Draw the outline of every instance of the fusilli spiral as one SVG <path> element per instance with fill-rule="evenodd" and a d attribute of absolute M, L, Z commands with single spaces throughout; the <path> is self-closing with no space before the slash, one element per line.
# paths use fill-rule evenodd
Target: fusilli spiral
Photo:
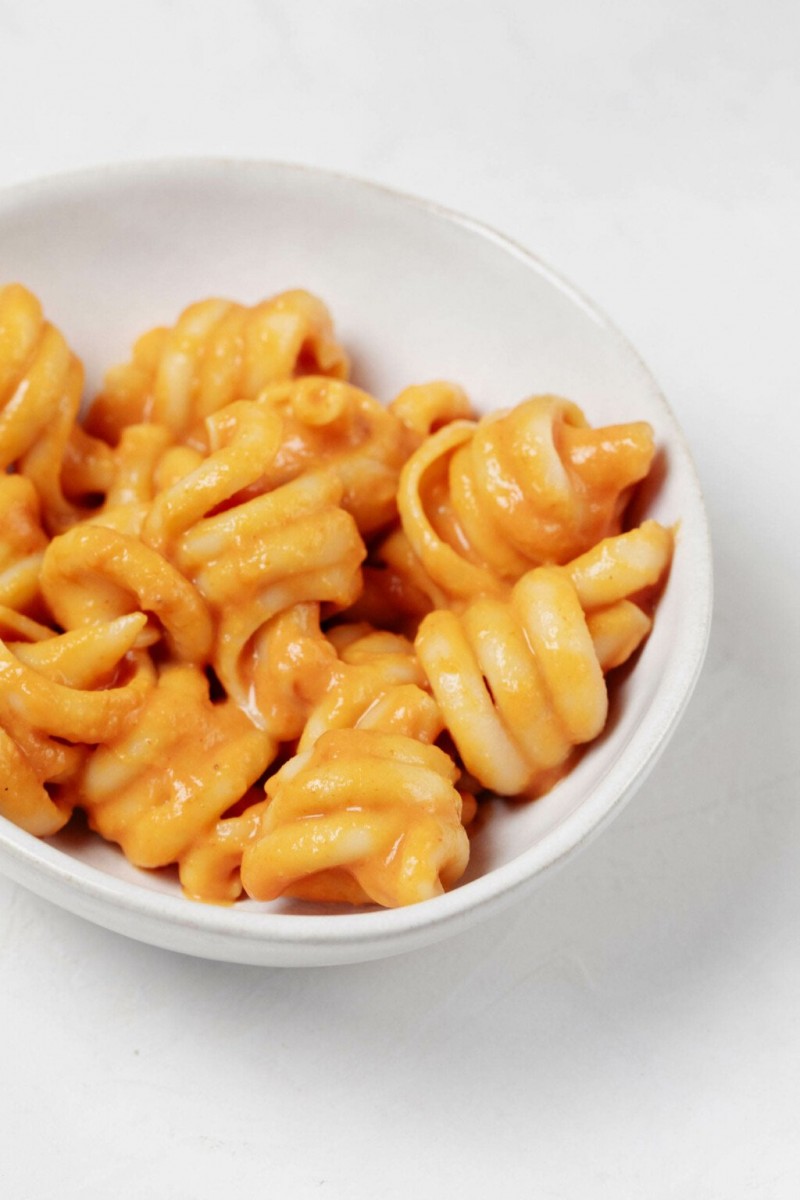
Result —
<path fill-rule="evenodd" d="M 139 338 L 134 348 L 131 362 L 108 371 L 103 391 L 91 407 L 86 428 L 113 444 L 126 426 L 152 421 L 167 428 L 175 438 L 184 439 L 208 416 L 236 399 L 252 399 L 270 384 L 310 373 L 345 378 L 348 370 L 347 356 L 335 340 L 329 313 L 320 300 L 303 290 L 288 291 L 249 308 L 223 299 L 209 299 L 188 306 L 173 328 L 158 327 Z"/>
<path fill-rule="evenodd" d="M 91 630 L 43 637 L 28 642 L 0 641 L 0 788 L 0 812 L 27 830 L 40 836 L 55 833 L 68 819 L 73 806 L 61 789 L 75 777 L 85 757 L 85 749 L 117 734 L 138 709 L 152 684 L 153 670 L 145 653 L 130 653 L 145 622 L 143 614 L 133 614 L 115 621 L 96 625 Z M 37 632 L 29 627 L 21 631 L 36 638 Z"/>
<path fill-rule="evenodd" d="M 68 528 L 80 516 L 80 508 L 65 495 L 64 482 L 71 483 L 74 495 L 95 490 L 107 481 L 110 462 L 109 448 L 86 435 L 75 423 L 80 403 L 83 380 L 83 366 L 70 350 L 62 334 L 44 318 L 39 300 L 22 285 L 13 284 L 0 288 L 0 474 L 12 468 L 35 485 L 45 526 L 52 533 Z"/>
<path fill-rule="evenodd" d="M 459 613 L 441 609 L 423 618 L 415 647 L 449 731 L 468 770 L 484 787 L 508 796 L 528 792 L 566 762 L 573 748 L 597 737 L 606 722 L 607 696 L 603 672 L 626 661 L 650 630 L 650 617 L 629 598 L 658 583 L 669 563 L 672 549 L 670 532 L 649 521 L 639 529 L 605 541 L 563 568 L 537 567 L 523 575 L 514 586 L 507 601 L 488 595 L 473 600 Z"/>
<path fill-rule="evenodd" d="M 468 839 L 461 821 L 461 798 L 455 787 L 458 772 L 452 760 L 440 749 L 405 736 L 368 729 L 338 728 L 322 735 L 312 748 L 298 755 L 266 782 L 269 803 L 261 823 L 260 835 L 246 846 L 242 862 L 242 881 L 248 894 L 264 901 L 287 893 L 307 899 L 337 900 L 352 903 L 374 902 L 391 908 L 434 897 L 460 877 L 468 859 Z"/>
<path fill-rule="evenodd" d="M 0 512 L 2 516 L 2 535 L 0 539 L 0 604 L 21 613 L 31 613 L 37 609 L 40 595 L 39 578 L 44 552 L 49 542 L 40 522 L 41 511 L 38 493 L 31 481 L 20 476 L 0 474 Z"/>
<path fill-rule="evenodd" d="M 648 473 L 653 454 L 652 432 L 642 423 L 591 429 L 576 405 L 552 396 L 531 398 L 509 412 L 489 415 L 477 423 L 453 421 L 427 439 L 411 458 L 402 472 L 398 501 L 403 529 L 392 534 L 382 552 L 383 561 L 439 608 L 467 601 L 476 594 L 502 595 L 530 566 L 565 562 L 618 530 L 631 487 Z"/>
<path fill-rule="evenodd" d="M 257 729 L 232 701 L 211 703 L 207 678 L 201 670 L 189 664 L 169 664 L 160 670 L 155 687 L 151 687 L 133 719 L 113 732 L 89 759 L 70 791 L 86 811 L 91 825 L 104 837 L 118 843 L 132 862 L 148 868 L 178 863 L 265 771 L 275 756 L 276 744 L 265 731 Z"/>

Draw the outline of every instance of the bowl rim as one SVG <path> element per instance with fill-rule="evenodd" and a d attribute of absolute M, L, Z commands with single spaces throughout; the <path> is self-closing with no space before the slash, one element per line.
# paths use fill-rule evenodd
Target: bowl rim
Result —
<path fill-rule="evenodd" d="M 640 380 L 670 433 L 670 444 L 682 455 L 693 511 L 681 514 L 681 526 L 689 532 L 684 551 L 692 550 L 689 579 L 694 606 L 689 638 L 667 666 L 657 693 L 626 747 L 572 812 L 514 859 L 438 897 L 407 907 L 328 915 L 285 913 L 200 904 L 114 876 L 25 831 L 0 816 L 0 865 L 32 891 L 51 897 L 62 907 L 137 937 L 135 928 L 127 929 L 126 915 L 146 920 L 150 932 L 141 938 L 166 946 L 174 944 L 169 931 L 206 935 L 250 946 L 347 948 L 385 943 L 382 953 L 398 952 L 415 944 L 422 929 L 438 938 L 454 927 L 494 913 L 537 884 L 585 845 L 618 813 L 654 767 L 686 709 L 702 668 L 709 640 L 713 602 L 713 576 L 710 532 L 700 481 L 686 438 L 662 391 L 637 350 L 594 301 L 531 250 L 485 222 L 441 204 L 350 173 L 298 162 L 246 157 L 180 155 L 106 162 L 16 182 L 0 190 L 0 217 L 44 197 L 144 177 L 239 172 L 305 175 L 375 194 L 457 226 L 489 242 L 533 270 L 583 311 L 639 370 Z M 118 920 L 107 922 L 92 912 L 92 902 L 112 910 Z"/>

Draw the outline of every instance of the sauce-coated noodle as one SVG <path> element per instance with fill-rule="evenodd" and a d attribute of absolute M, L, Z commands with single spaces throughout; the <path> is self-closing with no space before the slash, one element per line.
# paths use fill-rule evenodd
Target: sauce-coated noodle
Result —
<path fill-rule="evenodd" d="M 468 829 L 482 791 L 531 797 L 547 789 L 604 727 L 608 705 L 606 674 L 628 660 L 646 639 L 673 550 L 673 533 L 653 521 L 626 528 L 627 502 L 653 462 L 653 431 L 640 421 L 593 430 L 575 403 L 538 395 L 509 410 L 477 420 L 463 389 L 444 380 L 408 387 L 386 407 L 348 381 L 349 362 L 322 301 L 304 291 L 290 291 L 250 307 L 216 298 L 190 305 L 172 327 L 158 327 L 137 340 L 130 362 L 112 370 L 81 424 L 82 365 L 26 287 L 0 287 L 0 813 L 36 836 L 53 836 L 79 808 L 95 830 L 143 868 L 176 867 L 186 896 L 220 904 L 240 897 L 397 906 L 430 899 L 459 882 L 469 859 Z"/>

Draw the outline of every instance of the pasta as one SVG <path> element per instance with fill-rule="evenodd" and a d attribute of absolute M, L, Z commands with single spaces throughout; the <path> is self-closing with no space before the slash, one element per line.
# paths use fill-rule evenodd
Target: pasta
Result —
<path fill-rule="evenodd" d="M 394 907 L 429 900 L 455 885 L 468 867 L 471 823 L 484 794 L 533 798 L 550 788 L 606 725 L 609 672 L 629 661 L 648 636 L 673 553 L 673 532 L 651 520 L 628 527 L 629 501 L 654 460 L 654 433 L 642 422 L 592 429 L 575 403 L 539 395 L 503 412 L 478 419 L 463 389 L 447 380 L 409 386 L 385 406 L 349 381 L 349 361 L 322 301 L 302 290 L 289 291 L 250 307 L 219 298 L 200 301 L 136 341 L 130 361 L 110 370 L 82 419 L 82 364 L 25 286 L 0 287 L 0 814 L 36 836 L 53 836 L 80 810 L 92 828 L 141 868 L 172 868 L 191 899 L 227 905 L 241 897 Z"/>
<path fill-rule="evenodd" d="M 454 786 L 457 774 L 454 762 L 439 748 L 378 730 L 338 729 L 322 736 L 312 749 L 291 759 L 266 785 L 270 803 L 264 814 L 261 836 L 245 848 L 241 873 L 246 890 L 256 898 L 267 900 L 289 892 L 304 898 L 397 906 L 430 898 L 461 877 L 468 858 L 467 836 L 461 821 L 461 801 Z"/>
<path fill-rule="evenodd" d="M 221 299 L 204 300 L 187 308 L 173 328 L 155 328 L 137 341 L 131 362 L 108 372 L 104 389 L 90 409 L 87 424 L 89 430 L 114 443 L 125 428 L 148 420 L 165 427 L 175 436 L 189 435 L 202 420 L 233 400 L 257 396 L 265 386 L 301 375 L 346 376 L 348 368 L 347 356 L 335 340 L 329 314 L 320 300 L 305 291 L 290 291 L 250 308 Z"/>
<path fill-rule="evenodd" d="M 33 484 L 22 476 L 0 474 L 0 509 L 3 519 L 0 547 L 0 603 L 10 611 L 26 614 L 37 609 L 40 596 L 39 575 L 48 539 L 41 525 L 41 510 L 38 495 Z"/>
<path fill-rule="evenodd" d="M 65 482 L 90 491 L 92 478 L 108 473 L 109 449 L 88 436 L 75 424 L 81 397 L 83 370 L 61 333 L 44 319 L 38 299 L 19 284 L 0 287 L 0 472 L 13 467 L 20 476 L 28 478 L 35 486 L 45 525 L 51 532 L 66 528 L 76 520 L 80 511 L 65 493 Z M 62 466 L 68 458 L 74 468 L 62 474 Z M 83 472 L 76 466 L 78 457 L 84 460 Z"/>
<path fill-rule="evenodd" d="M 671 557 L 671 535 L 655 522 L 648 522 L 639 530 L 607 539 L 584 556 L 563 567 L 536 567 L 521 576 L 507 601 L 486 595 L 470 602 L 460 614 L 441 609 L 424 617 L 415 646 L 444 718 L 466 767 L 484 787 L 508 796 L 528 792 L 566 762 L 574 747 L 597 738 L 605 723 L 608 703 L 603 671 L 622 664 L 638 647 L 651 628 L 650 618 L 631 598 L 660 578 Z"/>
<path fill-rule="evenodd" d="M 403 528 L 391 534 L 383 551 L 386 562 L 424 593 L 433 607 L 444 608 L 479 594 L 502 595 L 528 567 L 547 562 L 565 562 L 618 530 L 631 487 L 648 473 L 653 455 L 652 430 L 642 423 L 592 430 L 576 405 L 552 396 L 533 397 L 510 412 L 494 414 L 477 422 L 453 421 L 430 437 L 405 466 L 400 482 L 399 505 Z"/>
<path fill-rule="evenodd" d="M 371 900 L 386 905 L 411 903 L 437 894 L 462 874 L 468 858 L 468 841 L 462 821 L 462 799 L 455 787 L 457 772 L 451 759 L 433 744 L 444 728 L 440 710 L 429 693 L 412 645 L 400 636 L 344 624 L 332 634 L 342 660 L 323 699 L 310 711 L 295 755 L 266 784 L 271 803 L 265 811 L 260 838 L 245 850 L 242 876 L 249 895 L 268 900 L 283 894 L 359 903 Z M 308 857 L 319 866 L 311 873 L 308 869 Z"/>
<path fill-rule="evenodd" d="M 115 736 L 110 736 L 87 761 L 72 790 L 86 809 L 93 827 L 103 836 L 119 843 L 128 858 L 137 865 L 151 868 L 178 862 L 233 803 L 240 799 L 273 761 L 277 745 L 266 732 L 259 730 L 230 699 L 213 705 L 209 695 L 209 684 L 203 672 L 193 665 L 172 663 L 162 669 L 133 720 Z M 173 719 L 176 712 L 184 714 L 181 720 Z"/>
<path fill-rule="evenodd" d="M 86 748 L 114 737 L 136 713 L 151 684 L 153 669 L 146 654 L 131 652 L 146 619 L 140 613 L 113 622 L 97 624 L 88 631 L 51 636 L 49 631 L 28 627 L 17 629 L 32 639 L 18 643 L 0 640 L 0 763 L 5 784 L 0 791 L 0 812 L 33 834 L 53 834 L 68 821 L 72 808 L 65 791 L 84 761 Z"/>

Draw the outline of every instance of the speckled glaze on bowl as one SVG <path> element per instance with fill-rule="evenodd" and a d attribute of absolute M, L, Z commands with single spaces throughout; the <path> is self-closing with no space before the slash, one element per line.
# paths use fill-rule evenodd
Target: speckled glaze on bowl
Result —
<path fill-rule="evenodd" d="M 122 934 L 181 952 L 240 963 L 295 966 L 355 962 L 406 951 L 457 932 L 522 896 L 602 827 L 644 781 L 678 723 L 700 672 L 709 633 L 712 596 L 711 553 L 701 491 L 682 433 L 655 383 L 631 346 L 585 298 L 530 253 L 472 220 L 366 182 L 304 167 L 264 162 L 181 160 L 98 168 L 10 189 L 0 196 L 0 255 L 4 281 L 19 280 L 34 290 L 85 363 L 90 391 L 107 366 L 125 359 L 134 336 L 154 324 L 171 322 L 188 302 L 215 293 L 250 302 L 285 288 L 303 286 L 321 295 L 332 309 L 339 335 L 352 353 L 356 381 L 385 401 L 408 383 L 448 377 L 464 384 L 480 410 L 506 407 L 535 392 L 559 392 L 580 404 L 593 425 L 639 418 L 652 422 L 662 451 L 659 468 L 643 502 L 649 514 L 667 523 L 680 522 L 674 563 L 652 634 L 636 666 L 616 694 L 608 729 L 565 781 L 533 805 L 496 804 L 474 843 L 471 867 L 461 886 L 439 898 L 401 910 L 335 911 L 247 901 L 226 909 L 186 901 L 170 873 L 146 873 L 129 866 L 116 849 L 71 828 L 43 842 L 0 819 L 0 869 L 57 905 Z"/>

